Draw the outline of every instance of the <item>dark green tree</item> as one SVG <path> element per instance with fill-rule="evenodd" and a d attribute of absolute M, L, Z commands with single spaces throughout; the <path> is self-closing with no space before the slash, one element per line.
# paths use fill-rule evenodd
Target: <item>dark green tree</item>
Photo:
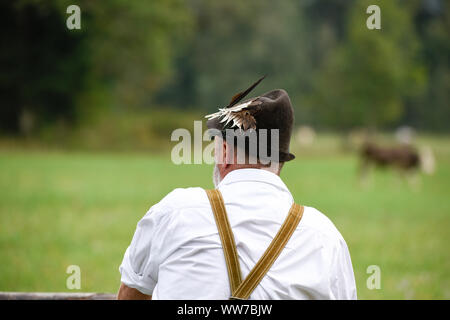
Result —
<path fill-rule="evenodd" d="M 0 6 L 0 19 L 2 23 L 0 41 L 0 69 L 0 129 L 4 132 L 12 132 L 27 131 L 34 121 L 52 121 L 59 119 L 74 120 L 76 112 L 76 97 L 84 90 L 89 66 L 88 53 L 86 43 L 86 34 L 82 32 L 70 32 L 65 26 L 65 20 L 55 7 L 26 2 L 1 1 Z"/>
<path fill-rule="evenodd" d="M 287 89 L 295 103 L 299 94 L 307 83 L 310 67 L 306 60 L 308 41 L 307 30 L 302 27 L 303 19 L 300 4 L 295 1 L 286 1 L 276 2 L 255 0 L 245 1 L 222 1 L 188 0 L 195 23 L 195 36 L 185 50 L 180 53 L 177 72 L 172 83 L 159 96 L 159 103 L 176 104 L 182 107 L 193 106 L 213 110 L 228 103 L 232 95 L 250 84 L 263 75 L 268 75 L 255 92 L 260 93 L 278 86 Z"/>
<path fill-rule="evenodd" d="M 130 108 L 147 104 L 155 90 L 161 87 L 171 74 L 173 57 L 177 49 L 189 34 L 189 14 L 181 0 L 162 0 L 140 1 L 113 0 L 106 2 L 83 0 L 78 1 L 60 0 L 41 1 L 32 0 L 2 1 L 0 5 L 1 30 L 0 74 L 0 131 L 15 133 L 30 127 L 33 122 L 38 125 L 62 120 L 69 124 L 74 123 L 86 114 L 90 116 L 97 110 Z M 66 7 L 76 3 L 81 9 L 81 30 L 68 30 L 66 26 Z"/>
<path fill-rule="evenodd" d="M 354 126 L 382 127 L 394 123 L 400 119 L 404 112 L 406 99 L 416 97 L 423 93 L 426 81 L 426 74 L 424 66 L 418 56 L 420 45 L 416 37 L 411 12 L 398 1 L 376 1 L 381 10 L 381 30 L 369 30 L 366 25 L 367 14 L 366 9 L 374 1 L 356 1 L 350 8 L 346 30 L 346 36 L 333 53 L 327 57 L 320 69 L 316 71 L 314 100 L 321 119 L 329 126 L 340 128 L 346 128 Z"/>

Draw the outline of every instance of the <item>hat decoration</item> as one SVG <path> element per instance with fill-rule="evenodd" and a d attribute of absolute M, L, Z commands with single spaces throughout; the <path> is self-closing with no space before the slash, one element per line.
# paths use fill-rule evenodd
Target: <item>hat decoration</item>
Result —
<path fill-rule="evenodd" d="M 225 126 L 232 122 L 232 127 L 237 127 L 244 130 L 252 129 L 256 129 L 256 121 L 254 116 L 260 109 L 261 101 L 258 101 L 258 97 L 240 104 L 237 104 L 255 88 L 265 77 L 265 76 L 257 81 L 246 90 L 242 92 L 237 93 L 232 99 L 228 106 L 224 108 L 219 108 L 218 112 L 204 116 L 209 120 L 222 117 L 220 121 L 221 123 L 225 122 Z"/>

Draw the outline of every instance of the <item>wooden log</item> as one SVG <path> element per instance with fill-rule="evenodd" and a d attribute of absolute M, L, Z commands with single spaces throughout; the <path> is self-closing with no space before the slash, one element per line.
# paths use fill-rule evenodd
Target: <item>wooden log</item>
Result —
<path fill-rule="evenodd" d="M 77 293 L 55 292 L 54 293 L 48 292 L 0 292 L 0 300 L 112 300 L 116 299 L 116 295 L 107 293 Z"/>

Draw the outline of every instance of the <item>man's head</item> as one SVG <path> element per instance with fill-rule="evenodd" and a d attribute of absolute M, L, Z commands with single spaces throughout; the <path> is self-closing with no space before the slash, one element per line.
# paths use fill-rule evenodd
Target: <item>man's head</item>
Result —
<path fill-rule="evenodd" d="M 215 136 L 214 140 L 215 146 L 214 150 L 215 152 L 215 162 L 213 174 L 213 182 L 216 187 L 224 177 L 230 172 L 234 170 L 247 168 L 262 169 L 267 170 L 276 174 L 279 175 L 284 163 L 285 162 L 261 162 L 261 160 L 237 147 L 235 144 L 229 144 L 226 140 L 219 136 Z M 239 157 L 241 152 L 242 152 L 243 157 Z"/>
<path fill-rule="evenodd" d="M 273 90 L 257 97 L 240 102 L 262 79 L 260 79 L 247 90 L 234 96 L 229 105 L 215 113 L 207 116 L 207 126 L 210 130 L 210 134 L 215 137 L 215 159 L 214 178 L 215 184 L 222 179 L 231 171 L 243 168 L 251 168 L 264 169 L 279 174 L 284 162 L 292 160 L 296 157 L 289 152 L 289 145 L 293 127 L 294 119 L 293 109 L 287 92 L 281 89 Z"/>

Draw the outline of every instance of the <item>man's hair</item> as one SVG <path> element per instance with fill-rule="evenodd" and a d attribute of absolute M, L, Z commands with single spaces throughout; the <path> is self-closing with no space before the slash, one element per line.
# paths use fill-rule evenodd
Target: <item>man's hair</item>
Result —
<path fill-rule="evenodd" d="M 226 142 L 228 146 L 233 153 L 233 158 L 238 162 L 233 164 L 240 166 L 244 168 L 268 168 L 272 167 L 277 168 L 278 173 L 280 172 L 285 162 L 276 161 L 278 162 L 271 161 L 270 157 L 267 159 L 260 159 L 258 152 L 258 148 L 253 144 L 257 143 L 257 139 L 252 141 L 253 136 L 247 133 L 239 136 L 235 136 L 231 139 L 225 139 L 219 136 L 222 140 Z"/>

